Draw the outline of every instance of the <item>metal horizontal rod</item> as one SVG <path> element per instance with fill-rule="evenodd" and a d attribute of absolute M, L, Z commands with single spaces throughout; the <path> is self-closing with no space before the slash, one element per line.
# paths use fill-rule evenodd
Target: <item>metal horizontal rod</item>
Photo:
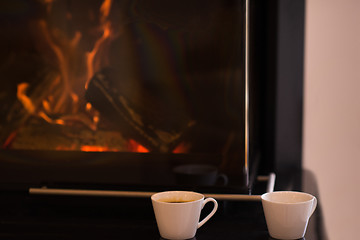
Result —
<path fill-rule="evenodd" d="M 56 195 L 79 196 L 84 196 L 107 197 L 126 197 L 145 198 L 149 198 L 157 192 L 132 191 L 105 190 L 95 190 L 73 189 L 66 189 L 52 188 L 43 187 L 39 188 L 29 188 L 29 193 L 36 195 Z M 261 201 L 261 195 L 231 194 L 219 194 L 205 193 L 204 195 L 207 197 L 212 197 L 219 200 L 249 201 Z M 267 192 L 272 192 L 274 187 L 275 181 L 275 174 L 271 173 L 268 178 Z"/>
<path fill-rule="evenodd" d="M 126 191 L 106 190 L 94 190 L 72 189 L 60 189 L 41 187 L 43 188 L 30 188 L 29 191 L 30 194 L 39 195 L 57 195 L 78 196 L 113 197 L 125 197 L 146 198 L 150 197 L 157 192 Z M 205 197 L 212 197 L 219 200 L 250 200 L 254 201 L 260 200 L 260 195 L 232 194 L 218 194 L 204 193 Z"/>

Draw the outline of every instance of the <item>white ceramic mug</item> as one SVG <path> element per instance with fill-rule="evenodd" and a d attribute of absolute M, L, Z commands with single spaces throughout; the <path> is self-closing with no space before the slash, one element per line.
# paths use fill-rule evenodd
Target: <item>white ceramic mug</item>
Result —
<path fill-rule="evenodd" d="M 313 196 L 307 193 L 291 191 L 278 191 L 263 194 L 261 197 L 266 221 L 270 236 L 277 239 L 296 239 L 303 238 L 305 234 L 309 219 L 316 208 L 317 204 L 317 199 Z"/>
<path fill-rule="evenodd" d="M 197 230 L 214 215 L 217 209 L 218 205 L 216 200 L 212 198 L 205 198 L 203 194 L 187 191 L 169 191 L 157 193 L 151 196 L 152 203 L 159 232 L 162 238 L 169 239 L 186 239 L 193 238 L 195 235 Z M 201 211 L 207 202 L 213 202 L 214 206 L 212 210 L 203 220 L 199 222 Z"/>

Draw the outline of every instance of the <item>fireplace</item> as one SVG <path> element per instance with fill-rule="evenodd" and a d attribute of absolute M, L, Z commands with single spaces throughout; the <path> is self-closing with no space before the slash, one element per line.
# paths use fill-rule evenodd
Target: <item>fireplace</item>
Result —
<path fill-rule="evenodd" d="M 130 239 L 159 238 L 149 196 L 154 192 L 177 189 L 198 191 L 219 200 L 219 208 L 213 219 L 198 231 L 197 237 L 203 239 L 269 239 L 259 196 L 266 191 L 291 188 L 301 181 L 297 174 L 301 169 L 301 156 L 304 1 L 300 0 L 195 0 L 169 1 L 159 0 L 13 0 L 0 3 L 0 236 L 13 239 L 80 239 L 85 238 Z M 182 173 L 190 167 L 192 174 L 201 168 L 207 178 Z"/>
<path fill-rule="evenodd" d="M 7 189 L 43 188 L 148 191 L 168 189 L 175 187 L 217 193 L 231 193 L 250 194 L 258 172 L 266 175 L 277 169 L 298 167 L 298 158 L 288 164 L 279 164 L 276 144 L 283 131 L 281 111 L 284 105 L 276 96 L 285 96 L 286 108 L 291 108 L 294 95 L 287 88 L 287 83 L 278 78 L 284 70 L 282 48 L 295 49 L 291 45 L 279 47 L 278 38 L 282 28 L 277 25 L 277 18 L 270 3 L 238 0 L 187 1 L 139 0 L 118 1 L 114 0 L 74 1 L 22 1 L 1 2 L 1 23 L 0 42 L 3 47 L 0 62 L 1 85 L 0 96 L 0 141 L 1 187 Z M 204 164 L 214 166 L 229 179 L 226 185 L 220 181 L 210 187 L 177 184 L 173 168 L 185 164 Z M 299 129 L 299 122 L 286 122 L 286 126 L 293 124 Z M 300 149 L 296 146 L 291 154 L 296 155 Z M 295 99 L 296 111 L 301 113 Z"/>

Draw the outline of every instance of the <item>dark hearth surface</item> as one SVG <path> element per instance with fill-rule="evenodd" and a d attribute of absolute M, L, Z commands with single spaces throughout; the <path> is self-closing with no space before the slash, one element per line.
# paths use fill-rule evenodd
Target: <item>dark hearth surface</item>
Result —
<path fill-rule="evenodd" d="M 0 239 L 126 239 L 160 239 L 150 199 L 114 198 L 80 197 L 57 197 L 31 196 L 25 194 L 3 193 L 1 195 L 1 210 Z M 199 229 L 196 235 L 196 239 L 269 239 L 260 202 L 243 202 L 219 201 L 219 209 L 212 219 Z M 206 205 L 202 214 L 206 214 L 208 210 Z"/>
<path fill-rule="evenodd" d="M 58 196 L 32 195 L 25 191 L 13 191 L 5 190 L 0 192 L 0 239 L 110 239 L 161 239 L 157 227 L 150 198 L 121 198 Z M 195 240 L 228 239 L 271 240 L 268 233 L 261 203 L 260 201 L 238 201 L 218 200 L 219 204 L 218 210 L 215 214 L 205 225 L 198 229 Z M 323 226 L 321 201 L 319 197 L 315 179 L 313 175 L 305 172 L 300 179 L 294 178 L 295 174 L 278 175 L 275 190 L 283 189 L 304 191 L 314 194 L 319 200 L 317 209 L 310 219 L 306 235 L 304 239 L 309 240 L 328 240 Z M 253 194 L 260 194 L 263 190 L 265 182 L 255 182 Z M 201 218 L 209 212 L 212 206 L 209 204 L 204 207 Z"/>
<path fill-rule="evenodd" d="M 162 191 L 174 189 L 198 191 L 209 194 L 210 189 L 212 193 L 241 193 L 246 194 L 250 191 L 246 180 L 248 173 L 242 171 L 241 161 L 237 161 L 238 165 L 231 165 L 232 168 L 222 170 L 221 156 L 216 155 L 192 154 L 171 154 L 141 153 L 101 152 L 57 151 L 29 151 L 12 150 L 10 151 L 0 151 L 0 190 L 7 189 L 12 190 L 16 189 L 26 191 L 30 188 L 40 188 L 44 187 L 53 188 L 78 189 L 107 190 L 138 191 Z M 225 186 L 223 182 L 219 181 L 215 184 L 211 186 L 199 185 L 194 188 L 194 184 L 190 185 L 183 183 L 177 181 L 174 169 L 177 166 L 184 164 L 207 164 L 219 166 L 219 172 L 227 175 L 229 183 Z"/>

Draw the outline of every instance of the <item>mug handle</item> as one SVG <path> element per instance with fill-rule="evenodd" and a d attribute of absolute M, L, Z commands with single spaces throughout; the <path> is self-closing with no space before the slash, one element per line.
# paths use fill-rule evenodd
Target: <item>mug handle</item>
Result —
<path fill-rule="evenodd" d="M 203 207 L 204 207 L 206 203 L 210 202 L 210 201 L 214 203 L 214 206 L 212 210 L 203 220 L 198 223 L 198 227 L 196 228 L 199 228 L 209 220 L 215 213 L 217 211 L 218 205 L 217 201 L 213 198 L 207 198 L 203 201 L 201 209 L 203 209 Z"/>
<path fill-rule="evenodd" d="M 314 212 L 316 208 L 317 204 L 317 199 L 315 196 L 314 199 L 311 212 L 309 216 L 309 217 L 312 216 L 312 215 Z"/>

